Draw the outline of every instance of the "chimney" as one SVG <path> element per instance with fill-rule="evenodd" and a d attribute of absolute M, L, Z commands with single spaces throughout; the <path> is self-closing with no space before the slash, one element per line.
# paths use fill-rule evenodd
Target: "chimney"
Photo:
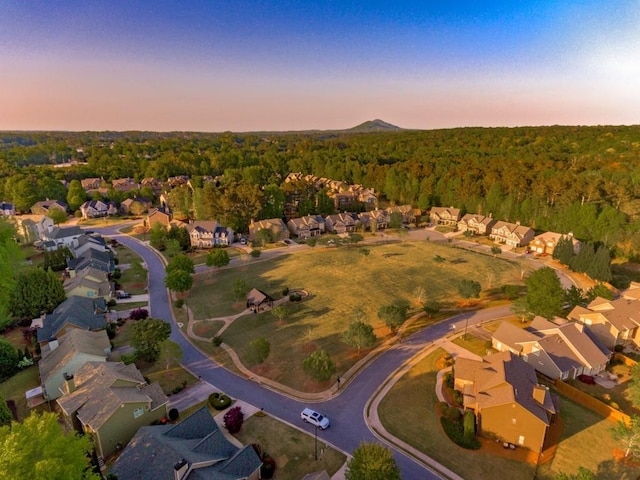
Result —
<path fill-rule="evenodd" d="M 174 476 L 175 480 L 182 480 L 187 477 L 186 476 L 188 472 L 189 468 L 189 465 L 187 461 L 183 458 L 181 461 L 174 465 Z"/>
<path fill-rule="evenodd" d="M 75 384 L 73 375 L 69 374 L 65 372 L 63 375 L 64 379 L 64 393 L 69 394 L 73 393 L 75 390 Z"/>

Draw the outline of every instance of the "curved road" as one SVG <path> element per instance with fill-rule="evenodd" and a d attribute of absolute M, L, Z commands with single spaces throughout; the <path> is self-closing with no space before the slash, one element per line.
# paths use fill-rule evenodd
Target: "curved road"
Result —
<path fill-rule="evenodd" d="M 346 385 L 335 397 L 318 405 L 318 409 L 329 416 L 333 425 L 329 430 L 317 432 L 319 440 L 324 440 L 346 452 L 353 452 L 362 441 L 372 442 L 378 440 L 369 430 L 364 418 L 364 410 L 366 403 L 384 381 L 404 363 L 423 350 L 426 346 L 449 333 L 453 324 L 459 332 L 467 325 L 471 325 L 510 314 L 510 306 L 504 306 L 485 310 L 458 315 L 436 325 L 430 326 L 412 335 L 379 356 Z M 168 293 L 164 285 L 165 269 L 159 257 L 154 251 L 130 236 L 119 234 L 117 230 L 122 224 L 107 228 L 92 228 L 98 233 L 115 238 L 141 256 L 146 264 L 149 274 L 149 294 L 150 316 L 168 321 L 172 326 L 171 339 L 182 346 L 184 354 L 182 363 L 190 370 L 224 392 L 254 405 L 282 420 L 305 429 L 313 434 L 313 428 L 300 422 L 299 412 L 308 405 L 239 376 L 223 368 L 207 357 L 191 344 L 174 323 Z M 431 480 L 441 478 L 425 466 L 394 449 L 394 456 L 400 469 L 402 478 Z"/>

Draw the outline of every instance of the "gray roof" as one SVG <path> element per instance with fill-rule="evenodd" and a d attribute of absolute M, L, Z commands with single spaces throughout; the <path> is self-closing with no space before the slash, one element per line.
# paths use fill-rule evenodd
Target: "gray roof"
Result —
<path fill-rule="evenodd" d="M 90 267 L 109 272 L 114 264 L 112 251 L 101 251 L 91 248 L 90 248 L 77 258 L 71 258 L 67 259 L 67 264 L 70 270 L 81 270 L 85 268 Z"/>
<path fill-rule="evenodd" d="M 105 314 L 107 307 L 105 300 L 101 298 L 92 299 L 78 296 L 72 296 L 63 302 L 50 314 L 45 316 L 43 323 L 43 327 L 37 330 L 37 336 L 38 342 L 48 341 L 56 337 L 57 334 L 65 325 L 70 324 L 78 328 L 94 331 L 104 329 L 106 325 L 106 319 Z"/>
<path fill-rule="evenodd" d="M 110 470 L 122 479 L 141 480 L 174 480 L 174 466 L 183 459 L 190 464 L 202 462 L 215 462 L 209 467 L 192 469 L 186 480 L 231 480 L 244 479 L 260 467 L 261 461 L 254 449 L 248 446 L 239 449 L 227 439 L 212 417 L 207 407 L 203 407 L 175 426 L 164 425 L 141 427 Z"/>
<path fill-rule="evenodd" d="M 51 232 L 47 236 L 52 240 L 84 235 L 84 231 L 80 227 L 76 226 L 68 226 L 66 227 L 54 227 Z"/>
<path fill-rule="evenodd" d="M 102 330 L 94 332 L 77 329 L 72 329 L 68 332 L 59 338 L 59 346 L 42 358 L 38 364 L 42 383 L 44 383 L 51 377 L 67 366 L 67 365 L 74 356 L 80 353 L 102 357 L 106 359 L 107 353 L 110 349 L 110 342 L 106 331 Z M 65 373 L 73 374 L 74 372 L 65 370 Z"/>

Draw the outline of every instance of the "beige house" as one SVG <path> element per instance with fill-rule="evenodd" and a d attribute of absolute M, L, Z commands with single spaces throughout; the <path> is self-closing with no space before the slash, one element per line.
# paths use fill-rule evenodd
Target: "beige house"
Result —
<path fill-rule="evenodd" d="M 479 435 L 493 438 L 529 449 L 535 453 L 542 452 L 547 431 L 556 410 L 547 387 L 538 384 L 534 368 L 512 353 L 508 351 L 486 356 L 480 361 L 457 357 L 455 364 L 455 389 L 463 393 L 463 407 L 472 411 L 476 414 L 477 431 Z"/>
<path fill-rule="evenodd" d="M 95 332 L 77 329 L 73 329 L 49 344 L 50 348 L 44 352 L 38 366 L 44 398 L 48 400 L 54 400 L 64 394 L 65 375 L 72 375 L 87 362 L 105 362 L 111 348 L 110 342 L 105 330 Z"/>
<path fill-rule="evenodd" d="M 325 232 L 325 219 L 318 215 L 310 215 L 302 217 L 290 219 L 287 223 L 287 227 L 292 235 L 301 239 L 306 239 L 314 237 L 318 237 Z"/>
<path fill-rule="evenodd" d="M 491 230 L 496 221 L 495 219 L 490 216 L 485 216 L 478 214 L 471 214 L 469 213 L 464 215 L 457 225 L 457 229 L 462 232 L 470 232 L 476 235 L 487 235 Z"/>
<path fill-rule="evenodd" d="M 599 297 L 585 307 L 577 306 L 569 313 L 568 318 L 584 325 L 607 349 L 614 350 L 616 345 L 634 345 L 640 348 L 640 301 L 626 298 L 620 298 L 616 300 L 609 300 Z"/>
<path fill-rule="evenodd" d="M 461 216 L 461 210 L 456 208 L 450 207 L 432 207 L 429 214 L 431 223 L 438 225 L 442 225 L 447 226 L 456 227 Z"/>
<path fill-rule="evenodd" d="M 580 246 L 580 242 L 574 238 L 572 233 L 566 234 L 567 235 L 554 232 L 545 232 L 537 236 L 536 235 L 529 245 L 530 249 L 535 253 L 541 255 L 545 254 L 548 255 L 552 255 L 558 242 L 564 238 L 568 238 L 572 241 L 574 253 L 578 253 Z"/>
<path fill-rule="evenodd" d="M 275 242 L 281 241 L 289 238 L 290 234 L 289 230 L 283 220 L 279 218 L 275 218 L 271 219 L 268 219 L 256 221 L 251 221 L 249 228 L 249 240 L 254 241 L 258 232 L 264 229 L 271 231 L 272 239 Z"/>
<path fill-rule="evenodd" d="M 333 215 L 329 215 L 325 217 L 325 227 L 328 232 L 339 234 L 350 233 L 355 231 L 359 223 L 354 214 L 348 213 L 340 213 Z"/>
<path fill-rule="evenodd" d="M 119 212 L 114 202 L 109 201 L 97 200 L 91 200 L 85 202 L 80 206 L 80 210 L 84 219 L 97 218 L 115 215 Z"/>
<path fill-rule="evenodd" d="M 492 239 L 497 243 L 504 244 L 513 247 L 518 247 L 527 245 L 534 238 L 535 234 L 534 230 L 529 227 L 523 226 L 518 222 L 514 223 L 499 221 L 492 227 L 489 238 Z"/>
<path fill-rule="evenodd" d="M 67 297 L 78 296 L 92 298 L 102 297 L 108 300 L 112 296 L 113 290 L 113 286 L 109 280 L 108 273 L 92 267 L 88 267 L 75 273 L 74 277 L 66 279 L 63 286 Z"/>
<path fill-rule="evenodd" d="M 169 229 L 171 225 L 172 220 L 172 216 L 171 212 L 168 207 L 161 207 L 163 206 L 150 210 L 145 220 L 145 227 L 149 229 L 153 228 L 156 223 L 160 223 L 165 229 Z"/>
<path fill-rule="evenodd" d="M 191 221 L 186 228 L 189 233 L 191 246 L 195 248 L 212 248 L 218 246 L 229 246 L 233 241 L 234 237 L 234 233 L 231 228 L 220 225 L 217 221 Z"/>
<path fill-rule="evenodd" d="M 372 231 L 384 230 L 389 227 L 390 216 L 388 211 L 386 210 L 375 209 L 370 211 L 359 213 L 358 218 L 359 222 L 363 225 L 365 229 Z"/>
<path fill-rule="evenodd" d="M 127 444 L 140 427 L 149 425 L 164 418 L 167 413 L 166 407 L 168 400 L 158 383 L 147 384 L 143 376 L 134 364 L 126 365 L 121 362 L 87 362 L 72 376 L 67 376 L 64 395 L 56 400 L 61 408 L 68 426 L 91 436 L 98 456 L 104 459 Z"/>
<path fill-rule="evenodd" d="M 640 300 L 640 282 L 636 282 L 632 281 L 629 287 L 621 292 L 621 296 L 626 299 L 631 300 Z"/>
<path fill-rule="evenodd" d="M 402 223 L 406 224 L 410 224 L 415 223 L 417 218 L 421 215 L 421 210 L 415 208 L 410 205 L 397 205 L 386 208 L 386 210 L 390 216 L 394 213 L 398 213 L 402 218 Z"/>
<path fill-rule="evenodd" d="M 148 211 L 151 207 L 152 203 L 151 201 L 140 197 L 136 197 L 134 198 L 129 198 L 122 201 L 119 208 L 120 213 L 127 215 L 131 214 L 135 215 L 139 215 L 143 213 Z"/>
<path fill-rule="evenodd" d="M 541 317 L 536 317 L 527 331 L 508 322 L 502 322 L 492 337 L 492 347 L 499 351 L 509 351 L 519 356 L 539 372 L 552 379 L 574 379 L 581 375 L 595 375 L 605 370 L 612 352 L 598 346 L 586 333 L 583 325 L 558 318 L 551 322 Z"/>

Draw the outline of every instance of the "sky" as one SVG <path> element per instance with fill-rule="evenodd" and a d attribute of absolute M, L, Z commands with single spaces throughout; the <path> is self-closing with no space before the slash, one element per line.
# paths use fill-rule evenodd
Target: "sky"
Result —
<path fill-rule="evenodd" d="M 234 132 L 347 128 L 377 118 L 404 128 L 427 129 L 479 126 L 586 125 L 640 125 L 640 0 L 548 0 L 458 1 L 225 0 L 151 1 L 118 0 L 0 0 L 0 130 L 125 130 Z"/>

